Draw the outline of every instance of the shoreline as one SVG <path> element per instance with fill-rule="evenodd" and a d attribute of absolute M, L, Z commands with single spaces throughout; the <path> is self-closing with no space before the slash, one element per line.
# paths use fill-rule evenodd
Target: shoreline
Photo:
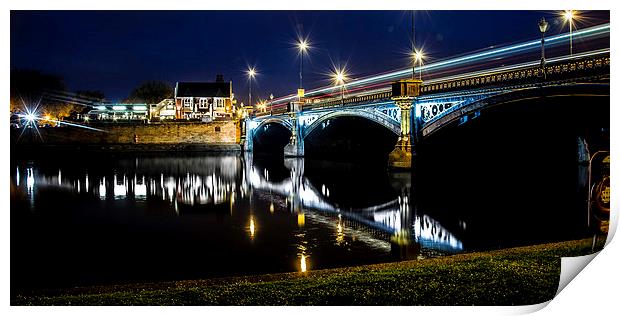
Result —
<path fill-rule="evenodd" d="M 25 155 L 44 152 L 52 153 L 56 152 L 63 153 L 99 153 L 103 152 L 112 153 L 151 153 L 174 152 L 199 152 L 222 153 L 237 153 L 242 152 L 241 145 L 234 143 L 135 143 L 131 144 L 123 143 L 115 144 L 10 144 L 11 151 L 18 155 Z"/>
<path fill-rule="evenodd" d="M 36 290 L 11 296 L 11 305 L 473 305 L 526 305 L 539 303 L 552 299 L 556 293 L 560 274 L 560 257 L 591 254 L 592 238 L 585 239 L 454 255 L 444 257 L 309 271 L 208 279 L 102 286 L 80 287 L 65 289 Z M 599 238 L 595 251 L 602 249 L 606 238 Z"/>

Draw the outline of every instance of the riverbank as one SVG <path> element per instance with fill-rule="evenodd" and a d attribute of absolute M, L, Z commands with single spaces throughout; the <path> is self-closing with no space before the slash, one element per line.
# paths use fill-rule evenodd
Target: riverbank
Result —
<path fill-rule="evenodd" d="M 127 144 L 120 143 L 116 144 L 17 144 L 12 145 L 11 149 L 15 156 L 25 156 L 33 154 L 39 155 L 42 153 L 47 153 L 52 154 L 57 153 L 61 154 L 74 153 L 153 153 L 164 152 L 168 153 L 181 152 L 211 152 L 215 153 L 234 152 L 241 152 L 241 145 L 234 143 L 144 143 Z"/>
<path fill-rule="evenodd" d="M 288 273 L 243 277 L 96 287 L 88 287 L 26 293 L 11 296 L 11 305 L 526 305 L 540 303 L 552 299 L 556 293 L 560 275 L 560 257 L 585 255 L 591 253 L 591 239 L 578 240 L 476 253 L 462 254 L 438 258 L 313 271 L 302 273 Z M 605 239 L 600 237 L 595 250 L 601 249 Z"/>

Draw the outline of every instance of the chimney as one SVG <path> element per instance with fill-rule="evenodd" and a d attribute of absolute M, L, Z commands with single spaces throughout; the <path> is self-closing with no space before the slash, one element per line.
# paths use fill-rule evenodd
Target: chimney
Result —
<path fill-rule="evenodd" d="M 223 75 L 221 74 L 217 74 L 216 77 L 216 82 L 224 82 Z"/>

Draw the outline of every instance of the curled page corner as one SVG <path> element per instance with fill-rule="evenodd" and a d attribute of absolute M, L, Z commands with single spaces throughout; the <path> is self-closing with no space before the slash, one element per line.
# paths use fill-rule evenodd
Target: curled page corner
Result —
<path fill-rule="evenodd" d="M 556 297 L 587 265 L 600 253 L 600 251 L 591 254 L 582 256 L 574 257 L 561 257 L 561 267 L 560 278 L 557 291 L 555 295 Z"/>

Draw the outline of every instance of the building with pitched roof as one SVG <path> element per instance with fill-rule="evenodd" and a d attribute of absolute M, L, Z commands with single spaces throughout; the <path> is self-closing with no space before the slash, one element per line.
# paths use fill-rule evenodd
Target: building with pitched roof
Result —
<path fill-rule="evenodd" d="M 232 81 L 224 82 L 222 75 L 218 75 L 215 82 L 177 82 L 174 91 L 174 98 L 176 114 L 176 119 L 187 119 L 200 118 L 204 119 L 209 118 L 213 119 L 218 118 L 232 118 L 233 114 L 235 110 L 233 102 Z"/>

